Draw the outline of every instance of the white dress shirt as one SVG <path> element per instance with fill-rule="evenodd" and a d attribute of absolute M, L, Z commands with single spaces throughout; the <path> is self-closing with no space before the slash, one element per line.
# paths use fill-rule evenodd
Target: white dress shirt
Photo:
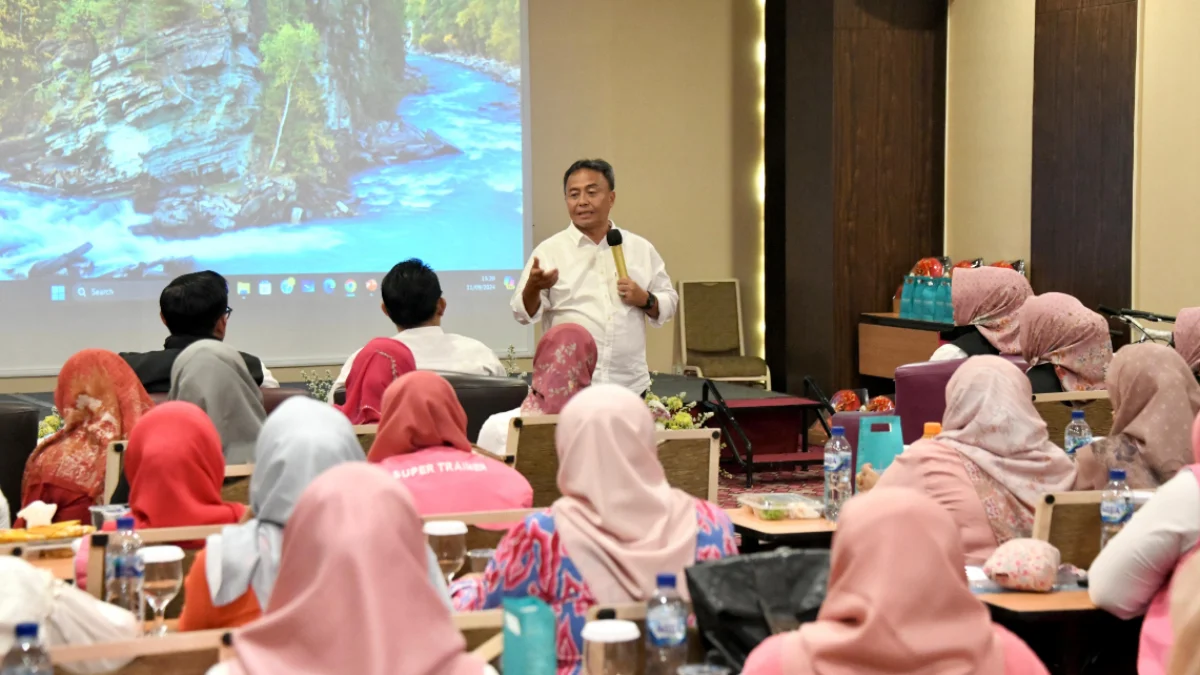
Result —
<path fill-rule="evenodd" d="M 1144 614 L 1157 593 L 1171 577 L 1180 559 L 1200 542 L 1200 487 L 1190 470 L 1185 469 L 1161 486 L 1143 507 L 1137 510 L 1121 531 L 1109 542 L 1092 564 L 1088 574 L 1089 595 L 1095 605 L 1124 620 Z"/>
<path fill-rule="evenodd" d="M 495 353 L 480 341 L 461 335 L 445 333 L 440 326 L 427 326 L 404 330 L 392 337 L 409 348 L 413 355 L 417 369 L 449 373 L 476 375 L 506 376 L 507 372 Z M 362 349 L 352 354 L 345 363 L 328 395 L 331 403 L 335 391 L 344 388 L 355 359 Z"/>
<path fill-rule="evenodd" d="M 519 407 L 493 414 L 485 421 L 481 428 L 475 445 L 495 455 L 507 456 L 507 442 L 511 424 L 511 420 L 521 415 L 521 408 Z"/>
<path fill-rule="evenodd" d="M 524 325 L 541 319 L 544 331 L 560 323 L 574 323 L 585 327 L 595 339 L 598 350 L 598 359 L 593 378 L 593 383 L 614 383 L 640 394 L 649 387 L 650 377 L 646 361 L 645 323 L 648 318 L 652 326 L 661 327 L 675 315 L 678 297 L 659 254 L 647 240 L 624 229 L 622 247 L 629 277 L 641 287 L 657 297 L 658 318 L 649 318 L 643 310 L 623 303 L 616 289 L 618 277 L 614 259 L 606 239 L 597 244 L 573 224 L 544 241 L 535 248 L 523 271 L 510 305 L 517 320 Z M 542 290 L 539 310 L 531 317 L 525 310 L 522 294 L 532 266 L 532 257 L 538 258 L 542 270 L 556 269 L 560 275 L 552 289 Z"/>

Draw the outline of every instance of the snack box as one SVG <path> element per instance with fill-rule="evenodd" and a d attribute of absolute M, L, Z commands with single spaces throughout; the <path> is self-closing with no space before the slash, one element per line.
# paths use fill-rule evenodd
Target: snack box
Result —
<path fill-rule="evenodd" d="M 803 495 L 791 493 L 770 494 L 745 494 L 738 497 L 738 504 L 749 508 L 759 519 L 769 521 L 790 519 L 795 520 L 821 518 L 823 511 L 823 505 L 820 501 Z"/>

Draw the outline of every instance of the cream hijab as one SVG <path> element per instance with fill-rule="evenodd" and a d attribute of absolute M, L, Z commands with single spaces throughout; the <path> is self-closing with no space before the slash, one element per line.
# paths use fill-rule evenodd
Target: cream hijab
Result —
<path fill-rule="evenodd" d="M 226 464 L 253 463 L 255 443 L 266 416 L 261 391 L 252 378 L 241 355 L 231 347 L 217 340 L 200 340 L 185 349 L 176 359 L 172 367 L 169 399 L 191 402 L 205 411 L 216 427 L 221 437 Z"/>
<path fill-rule="evenodd" d="M 301 494 L 314 479 L 330 468 L 343 463 L 366 461 L 348 418 L 335 408 L 304 397 L 293 397 L 281 404 L 266 421 L 256 445 L 256 465 L 250 481 L 250 505 L 255 517 L 243 524 L 226 527 L 221 534 L 208 537 L 209 554 L 206 559 L 206 573 L 214 607 L 226 606 L 236 600 L 252 587 L 261 607 L 266 608 L 278 571 L 285 527 Z"/>
<path fill-rule="evenodd" d="M 616 385 L 596 385 L 580 391 L 563 407 L 556 430 L 556 444 L 560 464 L 556 483 L 563 495 L 551 505 L 556 527 L 565 549 L 600 603 L 644 601 L 654 589 L 655 576 L 660 573 L 676 573 L 680 592 L 686 596 L 686 584 L 682 583 L 683 570 L 695 561 L 698 525 L 695 498 L 669 486 L 657 455 L 654 420 L 644 402 L 636 395 Z"/>

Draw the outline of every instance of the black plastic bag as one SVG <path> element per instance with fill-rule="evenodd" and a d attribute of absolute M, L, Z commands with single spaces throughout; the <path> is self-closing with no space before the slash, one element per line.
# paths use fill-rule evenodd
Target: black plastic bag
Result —
<path fill-rule="evenodd" d="M 798 628 L 800 624 L 814 620 L 826 595 L 830 561 L 828 550 L 795 550 L 786 548 L 768 552 L 730 557 L 693 566 L 687 570 L 687 581 L 694 613 L 710 662 L 741 670 L 750 651 L 770 635 Z"/>

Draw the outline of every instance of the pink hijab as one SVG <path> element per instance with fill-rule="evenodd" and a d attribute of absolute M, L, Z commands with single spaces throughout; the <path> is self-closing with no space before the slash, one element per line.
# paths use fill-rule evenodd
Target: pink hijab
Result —
<path fill-rule="evenodd" d="M 1076 455 L 1081 479 L 1076 489 L 1100 489 L 1107 480 L 1108 469 L 1126 468 L 1128 482 L 1133 489 L 1155 488 L 1170 479 L 1184 466 L 1192 463 L 1193 453 L 1190 437 L 1193 421 L 1200 412 L 1200 386 L 1180 354 L 1165 345 L 1149 343 L 1127 345 L 1119 350 L 1108 373 L 1108 389 L 1114 414 L 1112 427 L 1108 436 L 1081 449 Z"/>
<path fill-rule="evenodd" d="M 423 526 L 407 490 L 384 473 L 364 464 L 349 463 L 327 470 L 304 491 L 287 525 L 278 575 L 264 618 L 235 633 L 233 647 L 237 659 L 229 663 L 233 675 L 353 673 L 363 675 L 480 675 L 485 664 L 465 653 L 465 641 L 451 620 L 450 612 L 429 582 Z"/>
<path fill-rule="evenodd" d="M 414 371 L 399 378 L 388 387 L 383 397 L 381 415 L 377 435 L 368 454 L 368 462 L 377 463 L 394 456 L 407 454 L 428 448 L 452 448 L 471 453 L 471 445 L 467 435 L 467 416 L 449 382 L 436 373 L 428 371 Z"/>
<path fill-rule="evenodd" d="M 346 395 L 345 404 L 337 407 L 356 425 L 377 424 L 380 419 L 384 392 L 393 381 L 416 369 L 414 356 L 407 346 L 392 338 L 377 338 L 370 341 L 356 356 L 346 383 Z"/>
<path fill-rule="evenodd" d="M 1105 374 L 1113 356 L 1112 346 L 1107 323 L 1100 315 L 1088 309 L 1073 296 L 1052 292 L 1028 298 L 1018 315 L 1022 356 L 1031 367 L 1046 363 L 1052 363 L 1065 391 L 1100 390 L 1105 389 Z"/>
<path fill-rule="evenodd" d="M 1186 308 L 1179 311 L 1174 328 L 1174 344 L 1176 349 L 1186 362 L 1193 372 L 1200 372 L 1200 307 Z"/>
<path fill-rule="evenodd" d="M 1004 355 L 1017 355 L 1021 353 L 1019 323 L 1017 317 L 1018 312 L 1028 298 L 1034 295 L 1027 278 L 1014 270 L 994 267 L 961 268 L 955 271 L 952 288 L 953 321 L 958 326 L 975 325 L 981 334 Z"/>
<path fill-rule="evenodd" d="M 1075 478 L 1075 465 L 1063 450 L 1050 441 L 1046 424 L 1033 406 L 1031 385 L 1028 378 L 1013 364 L 998 356 L 983 355 L 970 358 L 951 377 L 946 390 L 946 408 L 942 422 L 943 431 L 933 440 L 955 450 L 975 464 L 981 471 L 1014 495 L 1031 514 L 1042 495 L 1048 492 L 1071 491 Z"/>
<path fill-rule="evenodd" d="M 556 431 L 556 443 L 560 466 L 556 482 L 563 496 L 553 503 L 552 511 L 558 533 L 567 552 L 599 602 L 607 604 L 646 600 L 652 591 L 657 573 L 675 573 L 680 580 L 679 591 L 686 595 L 686 585 L 682 583 L 683 570 L 695 561 L 697 528 L 696 499 L 669 486 L 658 458 L 653 417 L 643 401 L 636 395 L 617 385 L 597 385 L 583 390 L 564 406 Z"/>
<path fill-rule="evenodd" d="M 833 544 L 828 591 L 817 620 L 781 637 L 782 672 L 797 675 L 866 675 L 890 673 L 925 673 L 941 675 L 998 675 L 1005 672 L 1005 637 L 991 622 L 987 608 L 970 593 L 962 563 L 964 555 L 956 526 L 947 511 L 919 492 L 897 488 L 878 488 L 850 500 L 842 510 Z M 752 667 L 753 655 L 744 673 L 757 675 L 770 671 Z"/>
<path fill-rule="evenodd" d="M 590 386 L 598 355 L 594 339 L 587 330 L 578 324 L 564 323 L 555 326 L 545 333 L 537 345 L 533 361 L 533 373 L 531 390 L 521 406 L 521 413 L 531 415 L 557 415 L 569 399 L 582 389 Z"/>

